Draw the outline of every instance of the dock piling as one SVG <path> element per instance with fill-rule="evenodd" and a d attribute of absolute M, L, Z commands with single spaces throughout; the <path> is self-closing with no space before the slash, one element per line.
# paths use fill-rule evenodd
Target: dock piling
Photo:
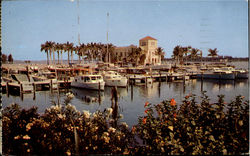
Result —
<path fill-rule="evenodd" d="M 9 82 L 6 82 L 6 91 L 8 98 L 9 96 Z"/>

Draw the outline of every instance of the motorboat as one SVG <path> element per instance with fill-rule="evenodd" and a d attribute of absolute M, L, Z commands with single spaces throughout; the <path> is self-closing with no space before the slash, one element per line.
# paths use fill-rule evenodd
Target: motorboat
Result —
<path fill-rule="evenodd" d="M 249 74 L 250 73 L 246 70 L 238 69 L 240 70 L 235 70 L 237 80 L 238 79 L 248 79 Z"/>
<path fill-rule="evenodd" d="M 197 78 L 212 79 L 222 79 L 226 80 L 235 79 L 235 74 L 230 70 L 226 70 L 218 68 L 213 68 L 213 69 L 203 72 L 202 72 L 199 74 L 197 74 Z"/>
<path fill-rule="evenodd" d="M 236 69 L 232 67 L 224 67 L 222 68 L 221 69 L 221 70 L 228 71 L 230 71 L 234 73 L 235 74 L 235 78 L 238 79 L 247 79 L 248 78 L 248 74 L 249 74 L 247 70 L 240 69 Z"/>
<path fill-rule="evenodd" d="M 122 87 L 126 87 L 127 85 L 128 80 L 127 77 L 121 75 L 117 72 L 113 71 L 105 71 L 104 73 L 103 71 L 103 76 L 105 83 L 106 86 L 111 86 Z"/>
<path fill-rule="evenodd" d="M 72 82 L 71 81 L 71 85 L 72 87 L 81 88 L 97 90 L 104 90 L 104 87 L 105 83 L 103 79 L 102 75 L 78 75 L 80 76 L 75 76 Z"/>

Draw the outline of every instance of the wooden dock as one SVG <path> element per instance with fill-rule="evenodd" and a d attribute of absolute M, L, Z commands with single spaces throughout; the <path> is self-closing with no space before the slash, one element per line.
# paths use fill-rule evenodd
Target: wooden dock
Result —
<path fill-rule="evenodd" d="M 14 82 L 1 82 L 2 89 L 4 90 L 8 93 L 10 91 L 11 91 L 18 94 L 31 93 L 36 91 L 45 90 L 45 88 L 47 88 L 51 90 L 57 90 L 55 89 L 65 88 L 70 86 L 71 80 L 67 81 L 62 81 L 64 80 L 58 81 L 54 79 L 54 80 L 39 81 L 35 82 L 20 82 L 22 83 Z"/>

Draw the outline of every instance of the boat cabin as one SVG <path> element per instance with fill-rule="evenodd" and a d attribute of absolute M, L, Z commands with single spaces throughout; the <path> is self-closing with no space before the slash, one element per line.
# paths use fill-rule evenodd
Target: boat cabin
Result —
<path fill-rule="evenodd" d="M 74 81 L 77 82 L 90 82 L 95 81 L 102 80 L 102 76 L 100 75 L 88 75 L 84 76 L 79 76 L 75 77 Z"/>

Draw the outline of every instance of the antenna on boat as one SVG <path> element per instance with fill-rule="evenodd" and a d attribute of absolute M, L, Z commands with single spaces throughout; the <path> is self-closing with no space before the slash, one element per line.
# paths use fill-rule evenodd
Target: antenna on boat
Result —
<path fill-rule="evenodd" d="M 108 60 L 109 64 L 110 62 L 110 55 L 108 51 L 108 33 L 109 19 L 109 12 L 107 12 L 107 48 Z"/>

